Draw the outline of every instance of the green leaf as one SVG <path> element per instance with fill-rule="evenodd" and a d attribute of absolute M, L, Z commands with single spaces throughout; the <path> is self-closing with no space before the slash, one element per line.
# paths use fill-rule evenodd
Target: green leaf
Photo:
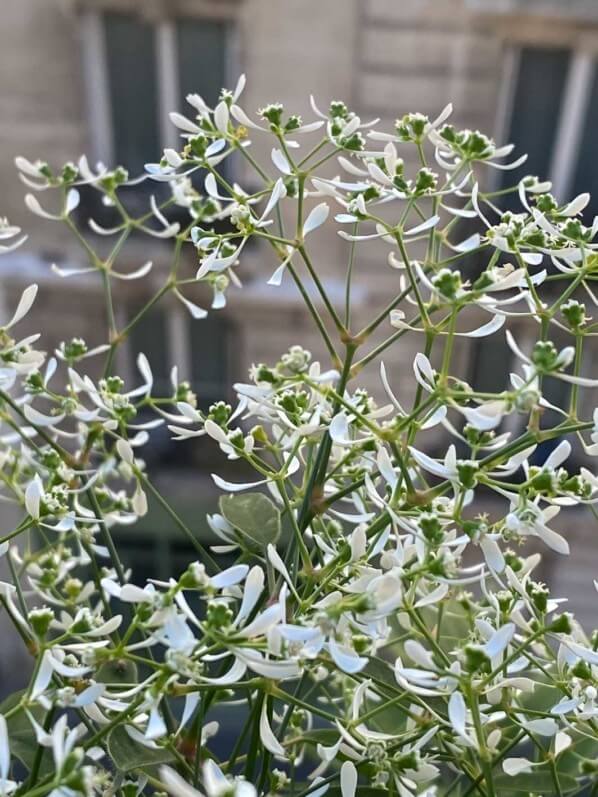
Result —
<path fill-rule="evenodd" d="M 123 772 L 150 767 L 171 762 L 177 758 L 170 750 L 163 748 L 149 748 L 133 740 L 122 725 L 113 729 L 109 735 L 107 743 L 109 753 L 116 767 Z"/>
<path fill-rule="evenodd" d="M 109 661 L 104 662 L 96 672 L 94 677 L 97 682 L 113 685 L 125 685 L 138 683 L 138 672 L 137 665 L 132 661 L 124 659 Z"/>
<path fill-rule="evenodd" d="M 220 497 L 220 511 L 225 518 L 237 531 L 243 540 L 251 549 L 261 551 L 269 544 L 276 544 L 281 532 L 281 523 L 280 514 L 274 503 L 265 495 L 261 493 L 246 493 L 224 496 Z"/>
<path fill-rule="evenodd" d="M 36 739 L 35 733 L 27 715 L 23 709 L 19 709 L 13 714 L 6 718 L 11 753 L 30 771 L 34 764 L 39 746 Z M 7 697 L 0 705 L 0 714 L 6 715 L 18 705 L 26 691 L 20 690 Z M 50 749 L 44 749 L 39 768 L 39 774 L 44 776 L 54 771 L 53 759 Z M 42 706 L 31 706 L 30 713 L 42 727 L 47 715 Z"/>

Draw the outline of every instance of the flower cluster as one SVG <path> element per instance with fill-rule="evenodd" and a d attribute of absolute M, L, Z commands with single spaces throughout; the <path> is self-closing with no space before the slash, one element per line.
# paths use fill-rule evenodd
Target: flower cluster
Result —
<path fill-rule="evenodd" d="M 434 120 L 415 112 L 384 133 L 337 101 L 310 123 L 275 102 L 251 116 L 240 107 L 243 79 L 211 109 L 198 95 L 189 95 L 190 117 L 171 114 L 182 140 L 138 179 L 166 184 L 171 197 L 160 203 L 152 196 L 142 217 L 131 216 L 123 189 L 133 182 L 124 168 L 90 167 L 84 157 L 55 171 L 46 163 L 16 158 L 20 175 L 31 191 L 57 195 L 54 211 L 30 192 L 24 201 L 34 214 L 69 226 L 90 262 L 80 269 L 53 268 L 61 279 L 83 272 L 98 275 L 108 306 L 106 343 L 91 349 L 79 338 L 63 342 L 50 357 L 35 347 L 40 336 L 12 337 L 36 297 L 36 285 L 26 289 L 0 335 L 1 497 L 22 509 L 22 522 L 0 540 L 13 580 L 0 584 L 0 600 L 35 664 L 29 686 L 0 705 L 0 792 L 10 796 L 136 795 L 165 791 L 176 797 L 353 794 L 372 790 L 402 797 L 505 793 L 576 794 L 596 782 L 598 742 L 598 634 L 589 635 L 540 579 L 541 551 L 566 555 L 575 535 L 558 529 L 556 517 L 597 503 L 598 483 L 590 459 L 598 454 L 598 412 L 582 414 L 598 378 L 586 372 L 585 344 L 595 333 L 598 222 L 583 224 L 588 194 L 562 205 L 550 194 L 550 184 L 530 175 L 508 190 L 484 191 L 486 169 L 510 170 L 522 164 L 485 135 L 449 125 L 450 105 Z M 205 409 L 173 368 L 170 395 L 155 395 L 148 358 L 138 354 L 139 383 L 129 386 L 114 372 L 115 352 L 136 323 L 164 296 L 173 293 L 199 322 L 209 312 L 192 299 L 195 283 L 207 283 L 218 311 L 239 281 L 245 246 L 253 239 L 272 258 L 262 278 L 274 286 L 293 280 L 322 341 L 320 360 L 296 344 L 275 363 L 255 363 L 246 383 L 234 384 L 235 405 L 220 401 Z M 213 536 L 206 547 L 155 487 L 143 457 L 160 425 L 183 447 L 196 437 L 210 438 L 227 460 L 242 460 L 257 476 L 245 482 L 211 474 L 223 496 L 208 522 Z M 152 493 L 197 552 L 183 572 L 141 585 L 118 557 L 118 530 L 146 514 Z M 146 278 L 152 263 L 126 273 L 116 263 L 133 231 L 172 241 L 173 258 L 164 282 L 128 327 L 117 327 L 112 280 Z M 500 392 L 487 392 L 460 373 L 455 352 L 490 336 L 508 346 L 514 365 Z M 353 283 L 369 277 L 360 255 L 370 243 L 389 267 L 390 301 L 357 330 L 351 314 Z M 347 244 L 345 305 L 338 308 L 312 252 L 325 224 Z M 73 218 L 82 186 L 99 194 L 120 220 L 111 228 L 90 219 L 88 232 Z M 382 358 L 407 335 L 418 341 L 410 390 Z M 234 152 L 253 173 L 251 191 L 231 181 L 222 165 Z M 272 139 L 271 164 L 260 163 L 250 149 L 254 135 Z M 566 407 L 549 400 L 555 382 L 569 388 Z M 508 193 L 521 205 L 520 213 L 500 208 Z M 0 238 L 15 239 L 20 230 L 1 222 Z M 182 249 L 194 253 L 196 265 L 188 275 Z M 320 170 L 332 163 L 340 172 L 329 178 Z M 115 241 L 107 255 L 96 236 Z"/>

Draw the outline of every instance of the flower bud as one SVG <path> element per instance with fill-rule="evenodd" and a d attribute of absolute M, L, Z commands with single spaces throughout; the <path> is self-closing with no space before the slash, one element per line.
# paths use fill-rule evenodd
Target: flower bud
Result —
<path fill-rule="evenodd" d="M 44 607 L 39 609 L 34 609 L 29 612 L 27 616 L 28 621 L 37 637 L 41 638 L 45 637 L 55 616 L 53 611 L 48 607 Z"/>

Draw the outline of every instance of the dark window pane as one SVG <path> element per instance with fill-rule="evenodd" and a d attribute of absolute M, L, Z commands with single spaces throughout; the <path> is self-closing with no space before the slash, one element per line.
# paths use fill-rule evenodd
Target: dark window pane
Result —
<path fill-rule="evenodd" d="M 133 176 L 143 173 L 145 162 L 158 160 L 161 153 L 158 126 L 158 108 L 154 27 L 135 16 L 109 13 L 105 15 L 105 26 L 107 61 L 113 128 L 114 156 L 117 162 L 125 166 Z"/>
<path fill-rule="evenodd" d="M 154 380 L 153 396 L 166 396 L 172 393 L 169 376 L 171 364 L 169 363 L 168 334 L 165 313 L 160 309 L 153 309 L 148 311 L 132 329 L 129 335 L 129 342 L 131 357 L 135 363 L 139 353 L 143 352 L 147 357 L 153 372 Z M 129 315 L 131 321 L 143 305 L 132 307 Z"/>
<path fill-rule="evenodd" d="M 177 22 L 178 62 L 181 110 L 187 108 L 185 98 L 189 93 L 199 93 L 209 106 L 213 106 L 217 103 L 221 87 L 226 86 L 227 45 L 228 24 L 220 21 L 196 19 L 182 19 Z"/>
<path fill-rule="evenodd" d="M 496 336 L 496 339 L 490 339 L 483 342 L 475 342 L 472 348 L 472 361 L 469 382 L 475 391 L 486 393 L 498 393 L 506 389 L 508 385 L 508 376 L 512 369 L 513 356 L 504 339 Z"/>
<path fill-rule="evenodd" d="M 547 377 L 543 379 L 542 388 L 542 393 L 544 398 L 553 405 L 562 409 L 568 409 L 571 391 L 571 385 L 561 380 L 551 377 Z M 548 427 L 556 425 L 563 418 L 555 410 L 547 409 L 543 415 L 543 426 Z"/>
<path fill-rule="evenodd" d="M 197 393 L 199 405 L 204 408 L 215 401 L 226 399 L 228 392 L 228 375 L 230 371 L 231 331 L 230 325 L 222 315 L 212 312 L 208 317 L 199 321 L 190 321 L 191 361 L 191 379 L 194 389 Z"/>
<path fill-rule="evenodd" d="M 586 224 L 591 224 L 593 217 L 598 214 L 598 149 L 598 70 L 595 69 L 593 82 L 581 144 L 578 151 L 578 159 L 571 194 L 571 198 L 585 192 L 591 192 L 591 200 L 584 213 L 584 220 Z"/>
<path fill-rule="evenodd" d="M 549 177 L 557 126 L 570 59 L 570 50 L 558 48 L 524 48 L 521 52 L 516 86 L 514 95 L 508 141 L 516 145 L 515 156 L 527 153 L 529 158 L 518 170 L 505 172 L 503 176 L 503 185 L 508 186 L 513 185 L 526 175 L 537 175 L 541 180 Z"/>

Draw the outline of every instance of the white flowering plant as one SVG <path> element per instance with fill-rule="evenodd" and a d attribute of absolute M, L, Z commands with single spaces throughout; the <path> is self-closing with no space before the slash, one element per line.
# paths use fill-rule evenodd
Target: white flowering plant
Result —
<path fill-rule="evenodd" d="M 0 600 L 34 666 L 27 686 L 0 705 L 0 793 L 25 797 L 170 793 L 176 797 L 280 795 L 428 795 L 578 794 L 598 784 L 598 644 L 535 576 L 543 547 L 567 555 L 570 537 L 551 527 L 558 512 L 591 511 L 598 495 L 598 480 L 588 465 L 598 453 L 598 412 L 582 418 L 583 397 L 598 381 L 584 371 L 584 344 L 596 333 L 594 281 L 598 278 L 598 219 L 588 228 L 581 219 L 589 195 L 559 205 L 548 183 L 529 175 L 510 188 L 487 190 L 489 169 L 508 170 L 524 162 L 503 163 L 512 151 L 478 132 L 452 127 L 449 106 L 434 120 L 408 113 L 386 134 L 336 101 L 309 123 L 275 103 L 250 116 L 239 105 L 244 79 L 213 108 L 192 94 L 190 118 L 171 114 L 182 140 L 140 179 L 165 184 L 169 196 L 135 218 L 127 210 L 128 173 L 80 160 L 54 172 L 47 163 L 16 160 L 32 213 L 69 227 L 89 261 L 82 269 L 53 268 L 61 279 L 83 270 L 102 283 L 108 327 L 104 344 L 90 350 L 81 338 L 62 343 L 50 358 L 37 349 L 38 334 L 19 339 L 14 330 L 33 304 L 37 286 L 28 286 L 0 337 L 1 498 L 21 509 L 22 521 L 0 539 L 8 581 L 1 583 Z M 133 328 L 162 297 L 173 294 L 200 324 L 207 311 L 195 301 L 194 283 L 208 283 L 216 312 L 240 281 L 246 244 L 261 245 L 268 283 L 294 282 L 322 341 L 322 362 L 296 344 L 275 364 L 255 364 L 246 384 L 235 384 L 236 407 L 220 401 L 204 411 L 173 363 L 171 394 L 156 396 L 148 358 L 138 354 L 139 383 L 128 386 L 114 371 L 116 352 Z M 246 484 L 212 475 L 222 495 L 206 541 L 185 524 L 169 496 L 158 492 L 142 458 L 160 424 L 183 446 L 201 435 L 213 439 L 228 460 L 243 460 L 257 476 Z M 149 497 L 157 501 L 197 553 L 184 572 L 140 585 L 118 556 L 118 530 L 146 514 Z M 139 231 L 172 244 L 172 263 L 152 298 L 127 326 L 118 328 L 116 281 L 148 278 L 151 262 L 130 273 L 118 266 L 126 242 Z M 458 340 L 504 337 L 518 365 L 498 393 L 487 393 L 453 373 Z M 353 283 L 368 276 L 360 266 L 367 246 L 388 262 L 394 293 L 360 330 L 354 326 Z M 347 252 L 345 297 L 339 307 L 313 254 L 325 224 L 335 230 Z M 96 192 L 119 220 L 110 228 L 91 218 L 87 230 L 75 219 L 81 187 Z M 407 335 L 415 340 L 412 390 L 384 362 L 384 353 L 404 345 Z M 230 182 L 223 166 L 233 154 L 251 176 L 252 190 Z M 551 403 L 546 389 L 557 381 L 571 386 L 566 407 Z M 261 164 L 250 144 L 260 136 L 271 140 L 271 162 Z M 18 228 L 0 225 L 3 251 L 23 243 Z M 376 399 L 359 379 L 366 365 L 376 366 Z M 534 339 L 521 346 L 511 331 L 525 322 Z M 196 253 L 194 272 L 187 275 L 183 248 Z M 431 456 L 431 434 L 447 453 Z M 504 195 L 519 206 L 517 212 L 500 208 Z M 91 378 L 88 363 L 104 376 Z"/>

